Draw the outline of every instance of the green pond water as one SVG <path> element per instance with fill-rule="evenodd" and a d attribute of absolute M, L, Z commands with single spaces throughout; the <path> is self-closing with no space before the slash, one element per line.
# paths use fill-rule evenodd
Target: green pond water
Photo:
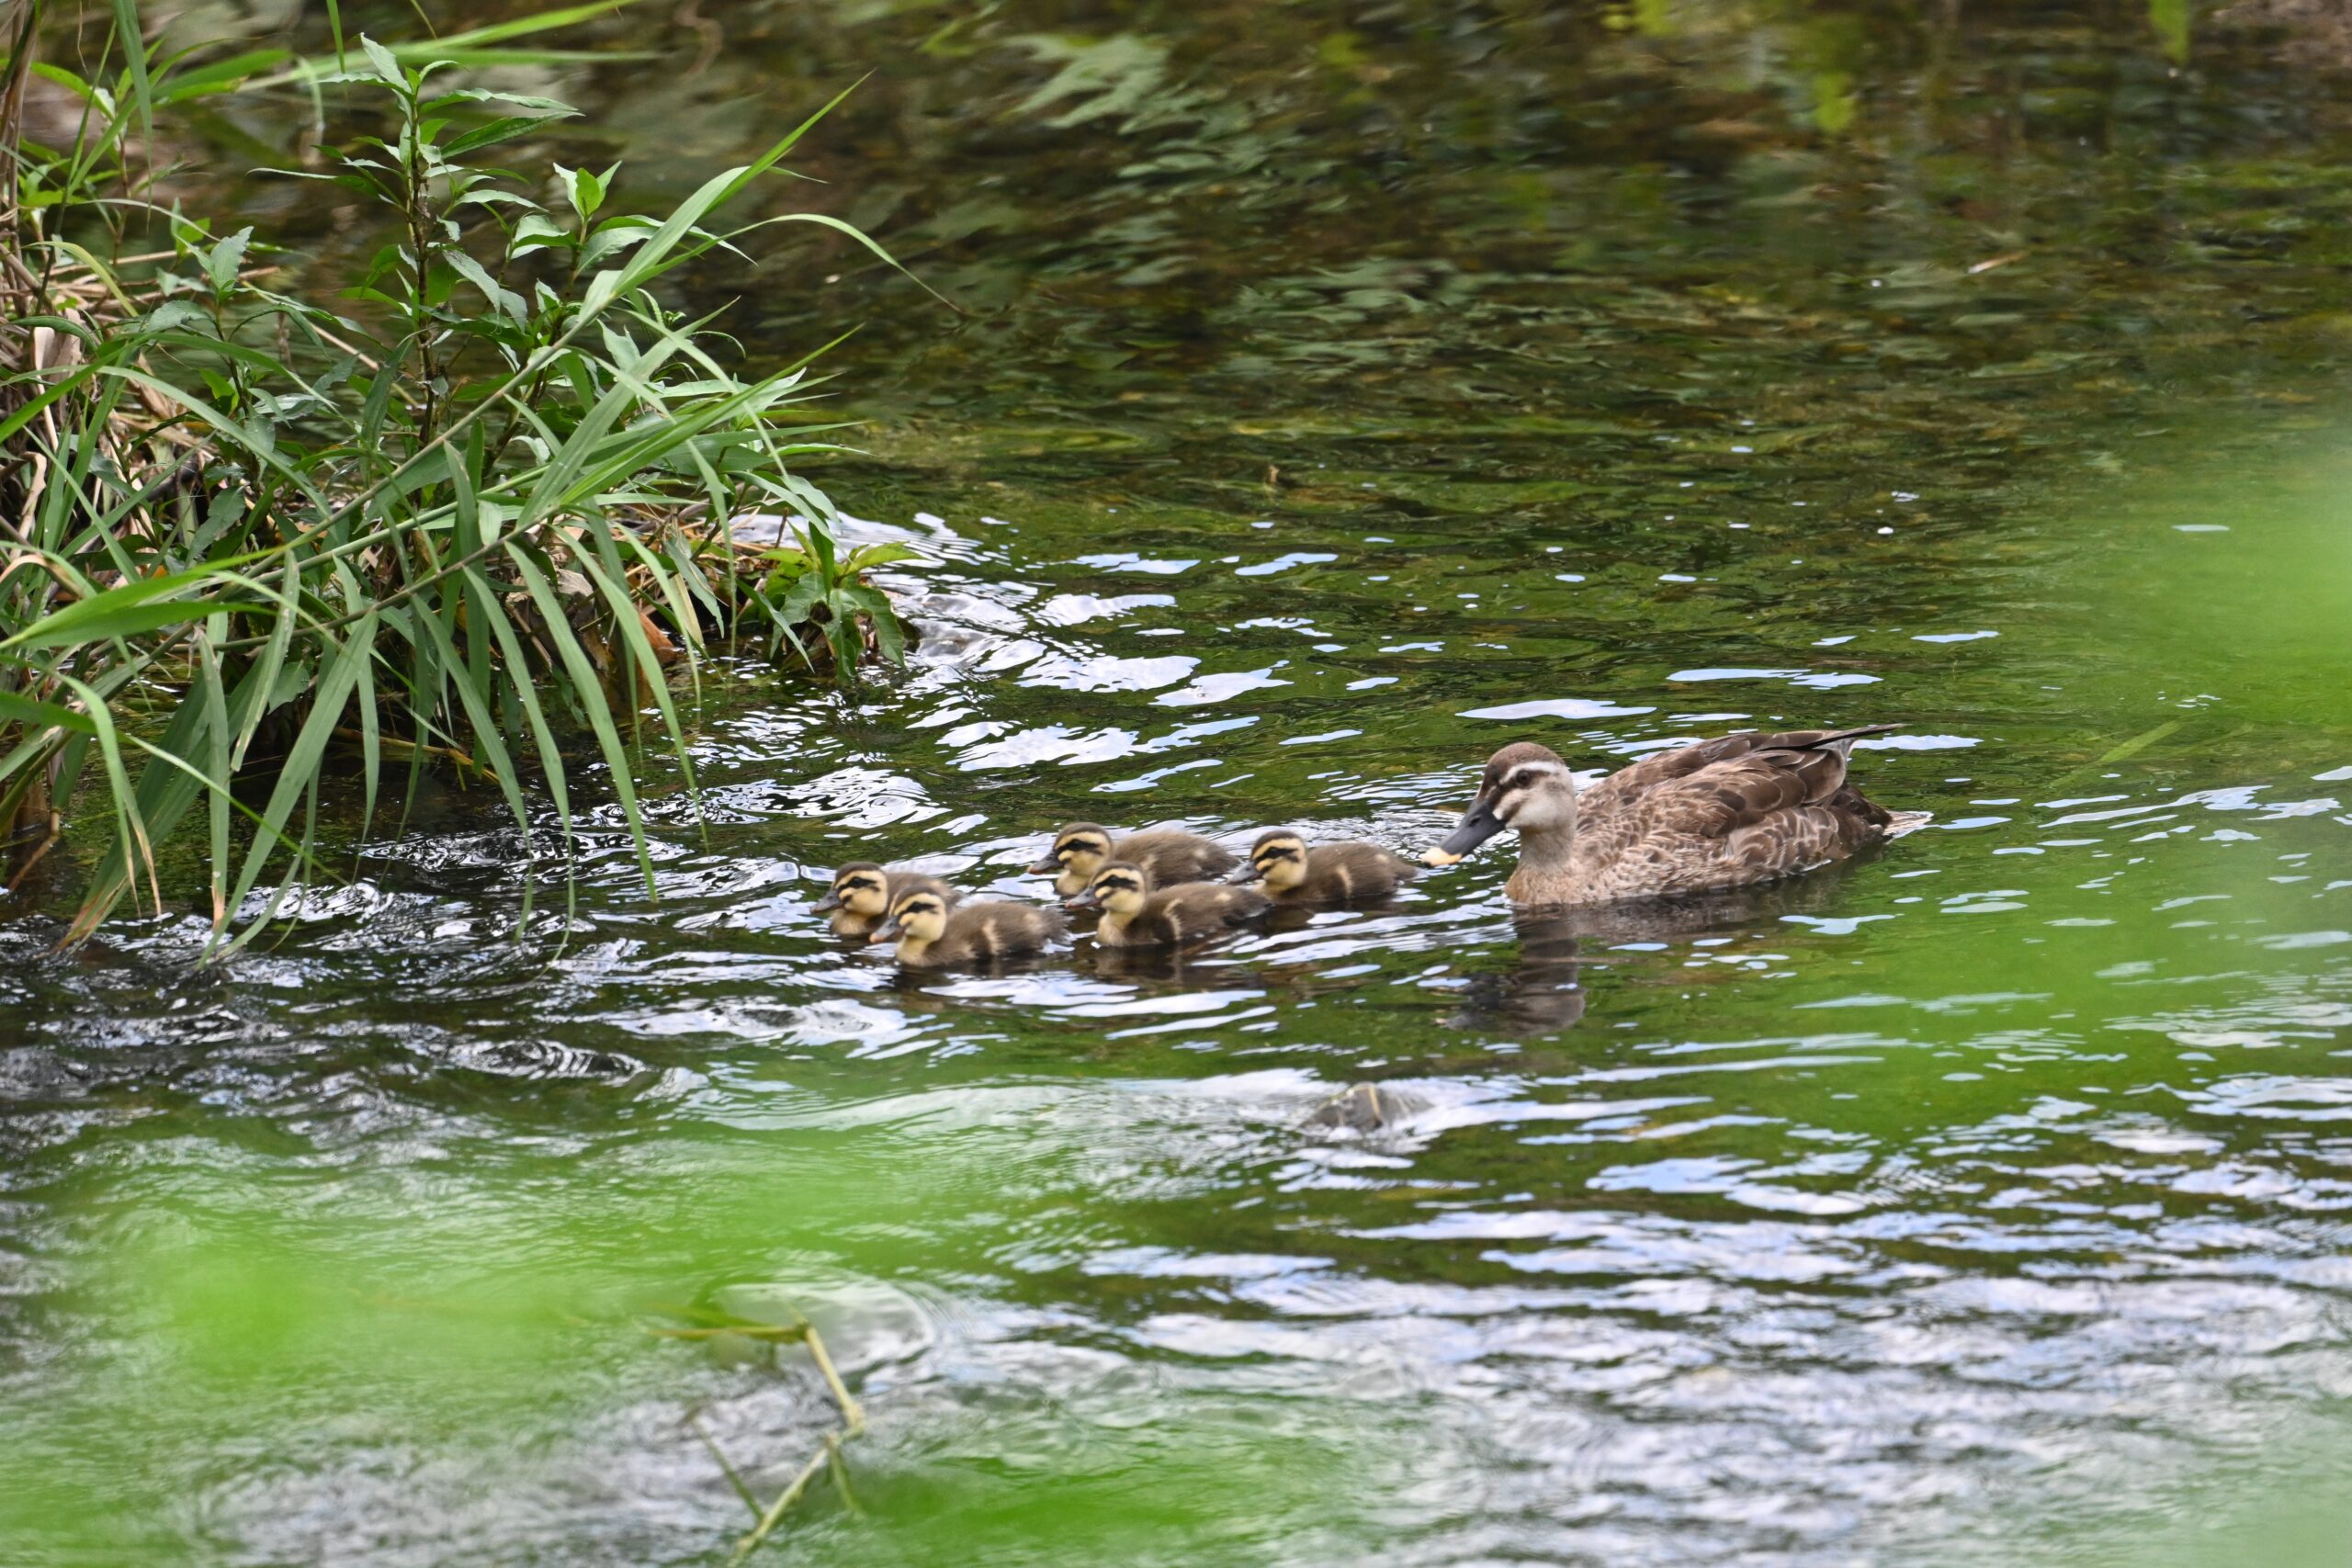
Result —
<path fill-rule="evenodd" d="M 873 69 L 786 192 L 871 225 L 966 315 L 839 249 L 700 281 L 757 355 L 786 359 L 864 320 L 832 364 L 864 451 L 818 476 L 848 511 L 936 558 L 890 579 L 927 630 L 911 671 L 845 694 L 746 662 L 708 671 L 694 747 L 699 803 L 654 759 L 660 903 L 606 810 L 568 925 L 554 824 L 526 840 L 482 795 L 443 794 L 246 955 L 200 970 L 195 847 L 179 847 L 177 910 L 50 954 L 95 837 L 0 936 L 0 1562 L 619 1564 L 721 1562 L 749 1518 L 696 1429 L 772 1496 L 834 1419 L 806 1356 L 650 1335 L 677 1303 L 810 1315 L 869 1420 L 847 1449 L 859 1512 L 820 1484 L 763 1551 L 807 1563 L 2343 1563 L 2352 1512 L 2352 467 L 2339 366 L 2352 339 L 2352 145 L 2326 68 L 2267 33 L 2199 28 L 2181 64 L 2132 7 L 1676 8 L 869 4 L 628 12 L 582 35 L 658 60 L 553 75 L 658 200 Z M 1855 780 L 1934 825 L 1852 865 L 1701 908 L 1514 923 L 1504 841 L 1383 908 L 1275 927 L 1176 964 L 1067 952 L 1013 975 L 913 977 L 832 941 L 808 908 L 842 859 L 907 860 L 1017 898 L 1043 835 L 1069 817 L 1430 842 L 1498 744 L 1540 738 L 1588 770 L 1729 728 L 1873 723 Z M 330 272 L 366 243 L 266 183 L 243 199 Z M 1403 1122 L 1360 1139 L 1302 1125 L 1325 1095 L 1370 1078 L 1397 1093 Z"/>

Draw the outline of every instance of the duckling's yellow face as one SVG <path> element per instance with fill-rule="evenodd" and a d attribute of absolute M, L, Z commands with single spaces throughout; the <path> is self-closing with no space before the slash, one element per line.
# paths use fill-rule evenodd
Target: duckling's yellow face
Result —
<path fill-rule="evenodd" d="M 1149 891 L 1148 878 L 1138 867 L 1114 862 L 1096 872 L 1089 883 L 1084 898 L 1108 914 L 1123 919 L 1132 918 L 1142 910 Z"/>
<path fill-rule="evenodd" d="M 845 867 L 837 872 L 831 894 L 841 908 L 864 918 L 880 919 L 889 911 L 886 874 L 878 868 L 860 865 Z"/>
<path fill-rule="evenodd" d="M 1056 890 L 1067 897 L 1081 894 L 1094 873 L 1107 861 L 1113 841 L 1109 831 L 1091 823 L 1073 823 L 1060 829 L 1048 854 L 1029 868 L 1032 874 L 1053 874 Z"/>
<path fill-rule="evenodd" d="M 948 912 L 945 904 L 935 893 L 919 891 L 902 895 L 893 905 L 890 919 L 874 933 L 873 942 L 899 941 L 925 946 L 941 939 Z"/>
<path fill-rule="evenodd" d="M 1254 876 L 1273 891 L 1283 891 L 1299 886 L 1306 878 L 1307 850 L 1305 841 L 1295 833 L 1278 831 L 1263 835 L 1252 849 L 1250 864 Z"/>
<path fill-rule="evenodd" d="M 1111 852 L 1110 835 L 1104 829 L 1090 824 L 1078 824 L 1065 829 L 1057 838 L 1053 850 L 1053 858 L 1060 866 L 1080 877 L 1091 879 L 1107 860 Z"/>

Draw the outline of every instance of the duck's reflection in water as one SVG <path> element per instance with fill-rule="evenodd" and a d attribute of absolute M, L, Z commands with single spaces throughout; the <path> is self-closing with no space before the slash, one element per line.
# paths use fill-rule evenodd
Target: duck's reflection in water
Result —
<path fill-rule="evenodd" d="M 1094 991 L 1082 976 L 1072 976 L 1067 950 L 935 967 L 892 966 L 885 987 L 896 1003 L 910 1013 L 944 1013 L 969 1010 L 977 1000 L 1058 1009 Z"/>
<path fill-rule="evenodd" d="M 1205 942 L 1182 946 L 1118 947 L 1096 943 L 1081 931 L 1073 946 L 1022 957 L 931 968 L 894 965 L 883 984 L 894 1004 L 907 1013 L 947 1017 L 969 1012 L 977 1006 L 1035 1009 L 1100 1030 L 1104 1020 L 1132 1018 L 1140 1024 L 1155 1017 L 1216 1013 L 1264 993 L 1264 979 L 1226 942 Z"/>
<path fill-rule="evenodd" d="M 1454 994 L 1455 1005 L 1441 1021 L 1444 1027 L 1464 1031 L 1514 1035 L 1552 1035 L 1571 1029 L 1585 1014 L 1588 998 L 1580 980 L 1581 928 L 1574 914 L 1556 911 L 1523 911 L 1513 914 L 1519 949 L 1510 969 L 1475 975 Z"/>
<path fill-rule="evenodd" d="M 1229 951 L 1230 943 L 1212 941 L 1179 946 L 1120 947 L 1090 942 L 1082 945 L 1076 955 L 1077 961 L 1100 980 L 1118 982 L 1148 982 L 1159 986 L 1180 985 L 1188 989 L 1263 989 L 1265 978 Z"/>
<path fill-rule="evenodd" d="M 1678 948 L 1699 939 L 1749 933 L 1796 917 L 1815 917 L 1836 907 L 1843 897 L 1842 883 L 1859 862 L 1850 861 L 1808 875 L 1761 886 L 1678 897 L 1587 907 L 1516 910 L 1512 918 L 1519 951 L 1510 970 L 1476 976 L 1457 993 L 1458 1004 L 1443 1021 L 1448 1027 L 1470 1031 L 1549 1034 L 1565 1032 L 1583 1019 L 1589 999 L 1583 973 L 1600 966 L 1647 969 L 1650 947 Z M 1679 952 L 1668 952 L 1679 984 L 1685 984 Z"/>

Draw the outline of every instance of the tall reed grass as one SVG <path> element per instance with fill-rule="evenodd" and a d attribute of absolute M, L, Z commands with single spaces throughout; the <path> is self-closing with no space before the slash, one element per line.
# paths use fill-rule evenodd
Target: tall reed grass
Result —
<path fill-rule="evenodd" d="M 678 269 L 771 223 L 823 225 L 889 258 L 867 237 L 823 213 L 785 214 L 729 231 L 719 219 L 825 116 L 828 103 L 749 164 L 715 174 L 666 216 L 614 209 L 615 173 L 545 164 L 528 179 L 484 161 L 530 148 L 570 107 L 475 85 L 468 68 L 552 55 L 513 40 L 611 8 L 595 5 L 409 45 L 336 38 L 337 61 L 280 50 L 167 59 L 141 39 L 134 0 L 113 0 L 101 71 L 85 76 L 40 59 L 43 6 L 17 0 L 0 90 L 0 830 L 11 834 L 10 890 L 31 877 L 75 809 L 109 827 L 66 938 L 84 939 L 122 904 L 163 908 L 158 847 L 194 814 L 204 819 L 214 954 L 252 941 L 301 888 L 334 874 L 319 863 L 322 789 L 356 779 L 363 833 L 404 818 L 428 769 L 449 769 L 494 789 L 523 834 L 550 818 L 571 855 L 586 759 L 601 760 L 651 893 L 653 869 L 635 781 L 649 746 L 667 749 L 691 784 L 686 720 L 701 659 L 719 638 L 797 656 L 847 680 L 869 653 L 898 660 L 904 634 L 887 598 L 860 576 L 899 552 L 842 548 L 834 506 L 795 466 L 831 448 L 811 410 L 805 364 L 750 376 L 710 322 L 673 312 L 659 287 Z M 314 165 L 280 171 L 381 216 L 386 242 L 339 298 L 318 299 L 250 228 L 226 233 L 158 198 L 174 109 L 236 90 L 307 94 L 324 125 L 355 130 Z M 79 104 L 78 129 L 63 146 L 32 141 L 23 108 L 36 77 Z M 728 520 L 758 510 L 800 520 L 779 548 L 740 547 Z"/>

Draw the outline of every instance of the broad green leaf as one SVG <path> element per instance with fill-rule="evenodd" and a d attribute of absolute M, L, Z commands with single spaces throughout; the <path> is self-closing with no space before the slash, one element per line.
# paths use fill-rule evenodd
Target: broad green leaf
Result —
<path fill-rule="evenodd" d="M 46 615 L 0 643 L 0 650 L 70 646 L 137 636 L 224 611 L 252 608 L 248 604 L 173 597 L 214 581 L 209 570 L 196 570 L 133 581 L 79 601 Z"/>
<path fill-rule="evenodd" d="M 904 667 L 904 635 L 895 607 L 880 590 L 864 584 L 849 583 L 837 588 L 831 596 L 837 606 L 849 606 L 864 612 L 874 629 L 877 649 L 885 659 L 895 667 Z"/>
<path fill-rule="evenodd" d="M 142 867 L 147 871 L 151 887 L 155 889 L 155 906 L 160 911 L 161 895 L 155 882 L 151 838 L 123 761 L 117 728 L 105 701 L 84 682 L 67 675 L 59 677 L 82 698 L 92 720 L 109 787 L 118 833 L 118 847 L 125 886 L 129 886 Z M 85 901 L 84 913 L 90 909 L 90 901 Z"/>
<path fill-rule="evenodd" d="M 41 702 L 13 692 L 0 691 L 0 719 L 35 728 L 56 728 L 77 733 L 96 735 L 96 724 L 88 716 L 52 703 Z"/>
<path fill-rule="evenodd" d="M 453 248 L 445 253 L 444 259 L 450 267 L 482 293 L 493 308 L 519 325 L 527 322 L 527 307 L 520 295 L 499 285 L 473 257 L 462 251 Z"/>
<path fill-rule="evenodd" d="M 562 28 L 609 14 L 629 4 L 633 0 L 594 0 L 591 3 L 547 11 L 448 35 L 434 41 L 442 50 L 461 50 Z"/>
<path fill-rule="evenodd" d="M 248 851 L 243 871 L 225 902 L 227 913 L 233 913 L 257 882 L 267 861 L 284 837 L 284 826 L 299 798 L 315 786 L 320 761 L 360 678 L 362 666 L 371 658 L 378 617 L 372 609 L 362 615 L 343 644 L 329 646 L 311 697 L 309 712 L 279 769 L 277 779 L 260 816 L 260 830 Z"/>
<path fill-rule="evenodd" d="M 235 285 L 253 231 L 250 225 L 221 241 L 204 256 L 204 265 L 216 293 L 226 296 Z"/>
<path fill-rule="evenodd" d="M 502 117 L 458 135 L 442 145 L 441 151 L 445 156 L 453 159 L 471 152 L 516 139 L 564 116 L 556 114 Z"/>
<path fill-rule="evenodd" d="M 138 0 L 112 0 L 116 37 L 123 47 L 126 67 L 131 82 L 141 137 L 152 137 L 153 96 L 143 31 L 140 24 Z"/>
<path fill-rule="evenodd" d="M 210 851 L 208 862 L 214 930 L 222 929 L 228 918 L 227 880 L 230 865 L 229 830 L 232 800 L 227 785 L 232 775 L 230 759 L 232 730 L 217 652 L 211 647 L 213 626 L 225 626 L 228 619 L 223 615 L 201 631 L 196 680 L 204 708 L 209 773 L 225 787 L 208 790 Z"/>
<path fill-rule="evenodd" d="M 404 90 L 408 85 L 406 73 L 391 51 L 363 33 L 358 41 L 379 80 L 397 90 Z"/>
<path fill-rule="evenodd" d="M 514 544 L 505 551 L 540 617 L 601 747 L 632 837 L 648 896 L 658 900 L 658 886 L 628 756 L 594 666 L 580 645 L 559 598 L 528 553 Z"/>
<path fill-rule="evenodd" d="M 576 237 L 551 217 L 535 212 L 519 219 L 508 242 L 509 254 L 520 255 L 534 250 L 554 247 L 567 248 L 578 243 Z"/>
<path fill-rule="evenodd" d="M 930 558 L 910 546 L 897 543 L 885 543 L 863 547 L 853 552 L 844 564 L 844 570 L 853 573 L 869 569 L 908 560 L 929 562 Z"/>

